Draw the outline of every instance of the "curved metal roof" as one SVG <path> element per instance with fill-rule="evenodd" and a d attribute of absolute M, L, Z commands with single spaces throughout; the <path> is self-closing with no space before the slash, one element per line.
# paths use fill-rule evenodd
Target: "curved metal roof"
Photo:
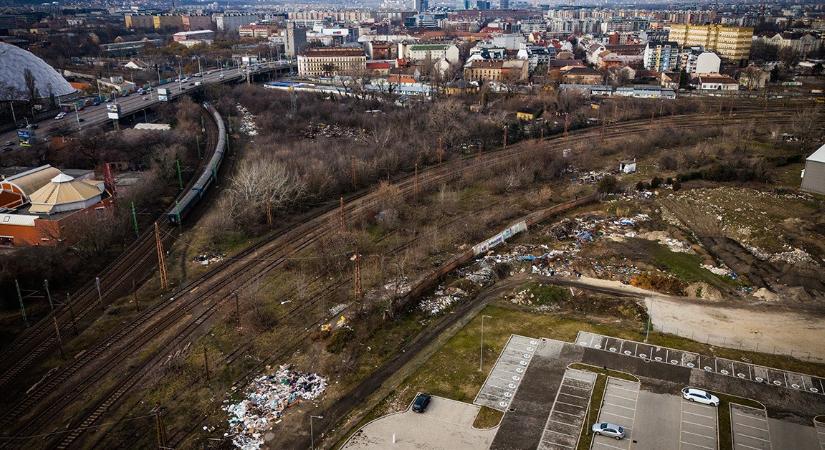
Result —
<path fill-rule="evenodd" d="M 57 97 L 72 94 L 75 90 L 59 73 L 40 58 L 30 52 L 9 44 L 0 42 L 0 101 L 17 100 L 29 100 L 25 79 L 25 69 L 29 69 L 34 76 L 39 98 L 48 98 L 52 94 Z"/>

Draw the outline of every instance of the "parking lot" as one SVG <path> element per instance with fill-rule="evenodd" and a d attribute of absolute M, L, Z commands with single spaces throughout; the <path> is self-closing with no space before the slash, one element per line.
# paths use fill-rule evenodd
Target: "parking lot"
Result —
<path fill-rule="evenodd" d="M 804 391 L 825 396 L 825 379 L 818 377 L 777 369 L 759 366 L 744 362 L 702 355 L 696 353 L 648 344 L 581 331 L 577 334 L 576 343 L 583 346 L 657 362 L 704 370 L 708 372 L 799 391 Z"/>
<path fill-rule="evenodd" d="M 486 406 L 503 412 L 507 410 L 521 382 L 539 343 L 538 339 L 515 335 L 512 335 L 501 353 L 482 387 L 476 397 L 473 403 L 480 406 Z"/>
<path fill-rule="evenodd" d="M 574 369 L 567 369 L 557 392 L 553 406 L 544 428 L 538 448 L 540 450 L 575 449 L 581 432 L 596 379 L 596 373 L 582 371 Z"/>
<path fill-rule="evenodd" d="M 718 444 L 717 423 L 717 408 L 699 404 L 682 399 L 681 404 L 680 435 L 680 448 L 685 449 L 698 449 L 715 450 Z"/>
<path fill-rule="evenodd" d="M 601 408 L 599 413 L 598 422 L 607 422 L 622 426 L 625 430 L 626 437 L 622 440 L 617 440 L 604 436 L 595 436 L 591 445 L 592 449 L 608 450 L 617 449 L 628 450 L 634 437 L 633 433 L 640 383 L 610 377 L 607 382 Z"/>
<path fill-rule="evenodd" d="M 770 450 L 772 449 L 769 425 L 767 415 L 765 409 L 758 409 L 742 405 L 730 404 L 732 439 L 734 450 Z"/>

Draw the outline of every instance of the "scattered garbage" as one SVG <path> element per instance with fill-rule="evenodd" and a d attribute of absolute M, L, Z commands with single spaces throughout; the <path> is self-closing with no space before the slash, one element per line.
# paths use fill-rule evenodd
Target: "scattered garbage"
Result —
<path fill-rule="evenodd" d="M 738 278 L 737 277 L 736 273 L 728 267 L 722 263 L 720 266 L 714 266 L 706 264 L 702 264 L 701 267 L 717 275 L 722 276 L 728 277 L 734 279 Z"/>
<path fill-rule="evenodd" d="M 316 399 L 322 395 L 327 385 L 326 379 L 314 373 L 305 373 L 293 370 L 290 365 L 281 365 L 276 372 L 270 375 L 262 375 L 254 379 L 247 388 L 245 398 L 239 402 L 226 404 L 223 409 L 229 413 L 229 429 L 224 437 L 231 437 L 233 445 L 244 450 L 258 450 L 264 443 L 264 433 L 272 428 L 284 414 L 286 409 L 304 400 Z"/>
<path fill-rule="evenodd" d="M 196 256 L 193 260 L 195 262 L 205 266 L 221 261 L 225 258 L 225 254 L 205 253 Z"/>
<path fill-rule="evenodd" d="M 249 110 L 239 103 L 236 106 L 236 107 L 240 114 L 240 131 L 249 136 L 253 137 L 258 135 L 258 131 L 257 126 L 255 122 L 255 117 Z"/>
<path fill-rule="evenodd" d="M 421 300 L 419 304 L 419 308 L 426 313 L 434 316 L 442 312 L 463 299 L 467 297 L 467 292 L 459 288 L 451 287 L 446 289 L 442 286 L 439 286 L 437 290 L 432 295 Z"/>

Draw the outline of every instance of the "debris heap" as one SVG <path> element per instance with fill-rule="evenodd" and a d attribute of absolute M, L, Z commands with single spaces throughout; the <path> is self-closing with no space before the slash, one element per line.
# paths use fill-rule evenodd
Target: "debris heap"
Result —
<path fill-rule="evenodd" d="M 223 409 L 229 413 L 229 429 L 225 437 L 232 437 L 232 443 L 238 448 L 245 450 L 258 450 L 264 442 L 264 433 L 272 428 L 283 415 L 286 409 L 302 400 L 311 400 L 319 397 L 324 392 L 327 383 L 325 379 L 314 373 L 305 373 L 292 370 L 291 366 L 283 365 L 273 374 L 260 376 L 254 379 L 248 387 L 244 399 L 239 402 L 226 404 Z"/>

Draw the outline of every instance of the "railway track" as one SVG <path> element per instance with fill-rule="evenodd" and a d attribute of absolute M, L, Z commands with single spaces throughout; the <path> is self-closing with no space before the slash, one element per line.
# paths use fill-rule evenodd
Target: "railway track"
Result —
<path fill-rule="evenodd" d="M 83 387 L 56 399 L 44 410 L 29 419 L 29 425 L 18 429 L 17 436 L 24 435 L 43 428 L 87 387 L 113 369 L 129 355 L 137 353 L 138 349 L 161 335 L 155 328 L 163 330 L 178 323 L 182 317 L 190 314 L 198 318 L 180 326 L 158 348 L 167 348 L 177 340 L 185 339 L 196 331 L 218 307 L 222 299 L 242 284 L 261 277 L 280 265 L 290 255 L 312 244 L 332 227 L 336 211 L 322 212 L 292 231 L 256 246 L 209 272 L 205 276 L 186 286 L 173 301 L 163 302 L 139 317 L 135 322 L 114 335 L 99 347 L 105 349 L 82 360 L 68 374 L 54 376 L 60 380 L 49 385 L 48 391 L 67 381 L 83 367 L 87 366 L 97 375 L 87 379 Z M 463 171 L 493 166 L 520 153 L 519 145 L 507 149 L 437 166 L 424 172 L 418 182 L 423 189 L 450 179 Z M 147 362 L 138 366 L 124 376 L 77 425 L 82 426 L 93 423 L 134 386 L 153 365 L 159 353 L 155 353 Z M 614 125 L 609 132 L 603 134 L 605 138 L 626 135 L 649 129 L 648 121 Z M 555 139 L 550 145 L 556 150 L 582 139 L 590 139 L 598 130 L 590 129 L 572 133 L 565 139 Z M 359 214 L 372 207 L 376 199 L 368 194 L 350 201 L 349 215 Z M 673 116 L 674 125 L 683 127 L 706 125 L 709 119 L 698 120 L 687 116 Z M 404 196 L 412 193 L 414 181 L 411 176 L 397 182 Z M 730 123 L 743 120 L 766 119 L 760 110 L 760 117 L 731 118 Z M 60 446 L 71 445 L 80 433 L 60 442 Z M 98 363 L 107 350 L 103 364 Z M 38 402 L 34 401 L 25 406 L 30 407 Z M 40 395 L 39 400 L 43 400 L 47 393 Z M 37 388 L 33 395 L 45 389 Z"/>
<path fill-rule="evenodd" d="M 148 228 L 112 263 L 102 271 L 99 280 L 100 292 L 98 292 L 96 280 L 91 280 L 71 297 L 71 304 L 55 310 L 61 334 L 67 336 L 81 331 L 93 322 L 109 303 L 127 292 L 133 285 L 137 285 L 145 280 L 156 265 L 156 251 L 154 229 Z M 35 363 L 41 360 L 56 349 L 57 343 L 52 322 L 48 316 L 40 320 L 24 332 L 0 353 L 0 365 L 3 369 L 0 379 L 0 389 L 4 388 Z M 207 125 L 207 148 L 214 148 L 217 138 L 217 127 L 213 122 L 205 121 Z M 169 226 L 165 220 L 158 223 L 163 241 L 167 249 L 174 237 Z M 10 396 L 5 396 L 0 402 L 5 403 L 11 400 Z M 180 195 L 181 197 L 191 186 L 194 178 Z"/>

